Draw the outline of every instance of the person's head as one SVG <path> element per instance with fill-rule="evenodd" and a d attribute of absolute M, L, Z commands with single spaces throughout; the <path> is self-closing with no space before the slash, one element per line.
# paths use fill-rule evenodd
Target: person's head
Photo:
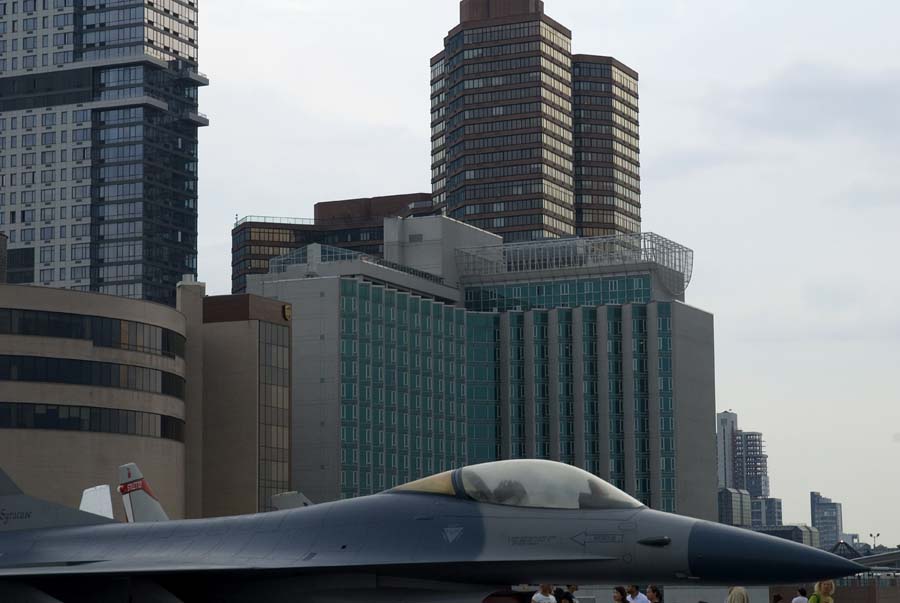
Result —
<path fill-rule="evenodd" d="M 647 596 L 651 603 L 662 603 L 662 594 L 659 588 L 655 584 L 647 587 Z"/>
<path fill-rule="evenodd" d="M 550 595 L 552 592 L 552 585 L 550 584 L 541 584 L 539 588 L 542 595 Z"/>
<path fill-rule="evenodd" d="M 748 593 L 746 589 L 742 587 L 732 587 L 729 592 L 727 603 L 750 603 L 750 598 Z"/>
<path fill-rule="evenodd" d="M 797 591 L 798 595 L 805 598 L 808 596 L 808 592 L 806 588 L 802 587 L 800 587 Z"/>
<path fill-rule="evenodd" d="M 614 587 L 613 598 L 614 603 L 625 603 L 627 599 L 627 593 L 625 588 L 621 586 Z"/>
<path fill-rule="evenodd" d="M 628 585 L 626 589 L 628 595 L 629 595 L 633 597 L 640 593 L 640 590 L 638 585 Z"/>
<path fill-rule="evenodd" d="M 775 594 L 773 597 L 773 603 L 780 603 L 783 601 L 784 597 L 780 594 Z"/>
<path fill-rule="evenodd" d="M 823 598 L 830 598 L 834 594 L 835 590 L 835 585 L 834 581 L 830 580 L 826 580 L 820 582 L 815 585 L 815 593 L 819 595 Z"/>
<path fill-rule="evenodd" d="M 570 593 L 574 593 L 578 591 L 578 586 L 576 585 L 566 585 L 566 591 Z"/>

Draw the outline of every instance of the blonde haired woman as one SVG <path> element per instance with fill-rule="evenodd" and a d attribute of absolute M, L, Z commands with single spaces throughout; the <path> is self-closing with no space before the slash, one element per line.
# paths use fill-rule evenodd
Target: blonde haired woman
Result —
<path fill-rule="evenodd" d="M 834 603 L 833 597 L 836 587 L 834 581 L 830 580 L 815 583 L 814 594 L 809 599 L 809 603 Z"/>
<path fill-rule="evenodd" d="M 725 603 L 750 603 L 750 598 L 748 593 L 746 589 L 742 587 L 732 587 L 729 591 L 729 593 Z"/>

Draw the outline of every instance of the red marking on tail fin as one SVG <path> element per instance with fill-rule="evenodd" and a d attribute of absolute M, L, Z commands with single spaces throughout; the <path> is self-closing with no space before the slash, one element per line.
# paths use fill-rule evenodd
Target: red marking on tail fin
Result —
<path fill-rule="evenodd" d="M 158 500 L 150 488 L 148 483 L 143 479 L 142 479 L 120 485 L 118 489 L 119 493 L 123 495 L 132 493 L 138 491 L 143 491 L 149 495 L 152 499 Z"/>

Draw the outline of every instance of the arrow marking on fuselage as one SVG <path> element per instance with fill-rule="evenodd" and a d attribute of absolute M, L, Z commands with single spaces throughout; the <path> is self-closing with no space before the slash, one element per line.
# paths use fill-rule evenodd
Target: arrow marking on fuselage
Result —
<path fill-rule="evenodd" d="M 461 536 L 463 532 L 463 527 L 457 526 L 451 526 L 443 529 L 443 537 L 445 541 L 449 544 L 451 544 L 457 540 Z"/>
<path fill-rule="evenodd" d="M 589 544 L 613 544 L 620 543 L 624 540 L 621 534 L 598 533 L 583 532 L 571 538 L 574 542 L 582 546 L 585 546 Z"/>

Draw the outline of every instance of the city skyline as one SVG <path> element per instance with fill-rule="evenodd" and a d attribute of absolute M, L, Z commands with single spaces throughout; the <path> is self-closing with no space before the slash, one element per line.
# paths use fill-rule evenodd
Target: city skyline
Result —
<path fill-rule="evenodd" d="M 576 25 L 575 52 L 600 52 L 619 58 L 641 73 L 643 230 L 663 232 L 697 250 L 698 261 L 691 302 L 717 313 L 718 409 L 732 408 L 767 436 L 773 483 L 785 501 L 785 522 L 807 522 L 809 490 L 827 491 L 843 501 L 846 526 L 860 532 L 881 531 L 883 542 L 900 541 L 900 530 L 888 504 L 874 501 L 856 481 L 858 463 L 853 454 L 882 459 L 897 453 L 898 387 L 887 378 L 895 361 L 900 325 L 888 302 L 900 293 L 888 265 L 891 222 L 900 214 L 897 185 L 886 176 L 900 151 L 897 141 L 882 134 L 895 125 L 900 45 L 888 29 L 855 18 L 865 7 L 799 2 L 791 5 L 699 2 L 690 6 L 655 3 L 644 6 L 553 0 L 546 7 L 555 20 Z M 428 59 L 458 13 L 458 2 L 306 3 L 272 2 L 250 16 L 226 0 L 215 10 L 200 11 L 204 67 L 217 84 L 201 93 L 201 103 L 217 125 L 201 133 L 204 181 L 201 196 L 200 276 L 215 294 L 230 290 L 230 233 L 235 213 L 310 217 L 314 201 L 429 190 Z M 248 54 L 232 45 L 250 27 L 258 52 Z M 900 15 L 900 8 L 868 3 L 885 24 Z M 241 140 L 253 153 L 235 153 L 234 140 Z M 856 106 L 857 95 L 867 99 L 865 111 Z M 833 46 L 828 36 L 853 42 Z M 750 237 L 761 231 L 766 235 L 755 245 Z"/>

